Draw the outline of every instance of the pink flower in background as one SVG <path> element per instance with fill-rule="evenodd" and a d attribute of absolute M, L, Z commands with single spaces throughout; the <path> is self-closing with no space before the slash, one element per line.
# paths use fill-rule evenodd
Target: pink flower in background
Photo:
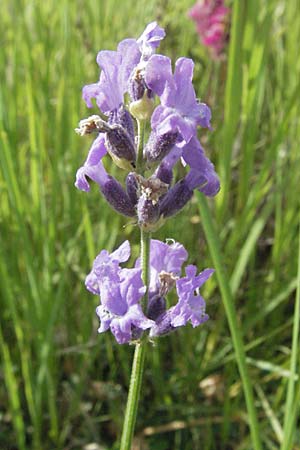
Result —
<path fill-rule="evenodd" d="M 230 9 L 224 5 L 224 0 L 200 0 L 189 10 L 188 15 L 195 21 L 197 32 L 202 43 L 210 49 L 212 56 L 216 59 L 222 58 L 224 48 L 228 39 L 228 32 L 227 28 Z"/>

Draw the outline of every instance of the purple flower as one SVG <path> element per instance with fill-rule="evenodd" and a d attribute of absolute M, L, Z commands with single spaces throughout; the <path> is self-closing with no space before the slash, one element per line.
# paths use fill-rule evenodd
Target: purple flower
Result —
<path fill-rule="evenodd" d="M 171 60 L 167 57 L 160 55 L 154 55 L 149 59 L 145 72 L 145 80 L 148 87 L 160 97 L 161 103 L 155 110 L 151 119 L 152 132 L 158 135 L 164 135 L 177 132 L 180 135 L 178 141 L 182 146 L 189 142 L 196 133 L 197 125 L 210 128 L 211 112 L 207 105 L 198 101 L 192 83 L 194 63 L 191 59 L 185 58 L 179 58 L 176 63 L 174 75 L 172 73 Z M 150 154 L 152 149 L 149 149 Z"/>
<path fill-rule="evenodd" d="M 83 166 L 77 171 L 75 185 L 79 189 L 88 192 L 90 191 L 90 187 L 87 177 L 98 184 L 101 192 L 105 198 L 114 209 L 123 215 L 131 217 L 135 216 L 135 206 L 126 192 L 118 181 L 107 173 L 102 162 L 102 157 L 106 154 L 105 139 L 105 136 L 102 132 L 93 143 L 87 158 Z"/>
<path fill-rule="evenodd" d="M 89 108 L 94 107 L 91 101 L 92 97 L 96 99 L 96 104 L 103 113 L 108 115 L 110 111 L 118 110 L 123 103 L 124 99 L 124 95 L 127 91 L 128 87 L 128 81 L 133 68 L 139 63 L 141 54 L 136 40 L 132 39 L 125 39 L 119 43 L 117 51 L 100 51 L 97 56 L 97 62 L 102 70 L 99 81 L 100 82 L 83 87 L 83 98 Z"/>
<path fill-rule="evenodd" d="M 174 327 L 185 326 L 187 322 L 191 322 L 192 326 L 195 327 L 208 320 L 208 316 L 205 312 L 205 301 L 198 292 L 200 287 L 210 278 L 214 271 L 213 269 L 206 269 L 197 276 L 197 268 L 193 265 L 186 266 L 186 277 L 176 280 L 176 287 L 179 300 L 172 310 L 171 315 L 171 325 Z"/>
<path fill-rule="evenodd" d="M 106 251 L 102 251 L 95 260 L 92 271 L 86 278 L 86 286 L 92 293 L 100 295 L 101 304 L 97 307 L 96 312 L 100 320 L 100 326 L 97 332 L 101 333 L 110 329 L 114 335 L 118 343 L 122 344 L 130 342 L 136 335 L 149 328 L 153 325 L 153 321 L 149 319 L 143 314 L 141 306 L 139 302 L 146 292 L 146 288 L 143 284 L 141 277 L 141 269 L 136 268 L 132 269 L 120 268 L 119 263 L 127 260 L 130 255 L 130 249 L 129 242 L 125 241 L 114 253 L 110 254 Z"/>
<path fill-rule="evenodd" d="M 136 261 L 134 269 L 127 269 L 120 267 L 120 263 L 126 262 L 130 256 L 130 246 L 128 241 L 124 242 L 120 247 L 111 254 L 105 250 L 101 251 L 95 260 L 91 271 L 86 278 L 86 287 L 92 293 L 100 296 L 100 304 L 96 310 L 100 322 L 99 333 L 104 332 L 110 329 L 119 344 L 127 343 L 141 336 L 145 330 L 150 329 L 150 338 L 166 334 L 181 326 L 185 325 L 190 321 L 194 328 L 209 319 L 205 312 L 205 303 L 198 290 L 213 273 L 213 269 L 207 269 L 198 275 L 196 267 L 191 265 L 186 267 L 186 276 L 180 278 L 183 263 L 187 260 L 188 255 L 185 249 L 181 244 L 174 242 L 167 244 L 157 240 L 151 240 L 150 249 L 150 278 L 148 294 L 147 317 L 142 310 L 141 300 L 146 291 L 141 278 L 140 258 Z M 166 310 L 166 295 L 176 287 L 178 303 Z"/>
<path fill-rule="evenodd" d="M 205 155 L 204 151 L 199 141 L 194 137 L 182 149 L 182 160 L 190 166 L 190 171 L 186 177 L 187 184 L 191 190 L 196 188 L 208 196 L 215 196 L 218 192 L 220 188 L 220 184 L 219 179 L 215 171 L 214 166 L 211 162 Z"/>
<path fill-rule="evenodd" d="M 174 277 L 180 276 L 182 264 L 188 259 L 188 254 L 183 245 L 177 242 L 173 242 L 170 244 L 166 244 L 158 240 L 153 240 L 152 238 L 150 248 L 150 269 L 149 292 L 149 296 L 159 293 L 163 296 L 174 286 Z M 173 278 L 168 280 L 160 278 L 161 273 L 172 274 Z"/>
<path fill-rule="evenodd" d="M 120 263 L 126 262 L 130 256 L 130 245 L 128 240 L 123 243 L 120 247 L 110 254 L 107 250 L 102 250 L 95 260 L 94 259 L 93 267 L 89 275 L 87 275 L 85 283 L 88 290 L 94 294 L 100 294 L 98 282 L 98 278 L 100 275 L 102 266 L 110 265 L 118 267 Z"/>
<path fill-rule="evenodd" d="M 105 145 L 105 133 L 100 133 L 93 143 L 90 150 L 87 158 L 83 166 L 77 171 L 75 185 L 78 189 L 86 192 L 90 192 L 90 186 L 88 182 L 86 176 L 101 185 L 105 180 L 107 175 L 105 170 L 101 161 L 103 157 L 107 152 Z"/>
<path fill-rule="evenodd" d="M 97 56 L 97 63 L 102 70 L 100 77 L 99 82 L 83 87 L 83 98 L 90 109 L 93 105 L 90 99 L 95 98 L 97 105 L 103 113 L 108 115 L 111 111 L 118 110 L 124 101 L 124 94 L 128 91 L 130 78 L 135 67 L 139 64 L 141 60 L 146 61 L 153 53 L 165 35 L 164 30 L 158 26 L 156 22 L 152 22 L 146 28 L 138 40 L 132 39 L 126 39 L 120 42 L 116 51 L 100 51 Z"/>
<path fill-rule="evenodd" d="M 194 328 L 209 319 L 205 312 L 205 304 L 204 300 L 199 293 L 199 289 L 214 271 L 208 268 L 197 276 L 197 268 L 192 265 L 186 266 L 186 276 L 180 278 L 183 263 L 187 260 L 188 254 L 184 247 L 180 244 L 175 242 L 170 245 L 156 240 L 151 240 L 150 253 L 150 272 L 149 295 L 148 313 L 155 320 L 155 324 L 150 328 L 150 337 L 156 337 L 160 335 L 164 335 L 172 331 L 177 327 L 184 326 L 190 321 Z M 177 304 L 166 310 L 164 298 L 176 285 L 178 300 Z M 137 260 L 136 266 L 139 266 L 141 260 Z"/>
<path fill-rule="evenodd" d="M 165 36 L 165 32 L 162 28 L 157 25 L 155 21 L 148 24 L 142 35 L 138 38 L 137 42 L 142 55 L 142 59 L 145 60 L 149 59 L 155 52 L 155 51 L 160 44 L 160 42 Z"/>

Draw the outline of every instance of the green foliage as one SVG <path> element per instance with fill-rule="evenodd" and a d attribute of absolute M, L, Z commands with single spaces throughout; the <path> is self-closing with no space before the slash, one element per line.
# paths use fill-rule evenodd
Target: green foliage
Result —
<path fill-rule="evenodd" d="M 42 2 L 35 0 L 3 0 L 1 4 L 0 87 L 0 285 L 1 308 L 0 351 L 2 363 L 0 373 L 0 448 L 12 450 L 84 449 L 89 443 L 96 442 L 104 448 L 118 449 L 131 365 L 132 347 L 118 346 L 110 335 L 97 335 L 97 321 L 94 312 L 98 299 L 86 292 L 83 281 L 96 254 L 103 248 L 110 250 L 126 238 L 138 244 L 138 229 L 110 210 L 93 185 L 91 194 L 81 193 L 73 187 L 75 172 L 85 159 L 90 139 L 78 137 L 73 131 L 79 120 L 89 114 L 81 98 L 81 87 L 97 79 L 96 53 L 101 49 L 113 49 L 121 38 L 138 36 L 149 21 L 157 19 L 168 33 L 161 50 L 174 58 L 185 55 L 195 58 L 195 84 L 198 96 L 212 107 L 214 132 L 201 131 L 200 139 L 221 175 L 222 191 L 207 207 L 220 245 L 220 257 L 225 268 L 225 282 L 234 301 L 234 310 L 243 340 L 250 379 L 253 386 L 263 448 L 289 450 L 300 447 L 299 422 L 300 387 L 299 374 L 299 294 L 300 274 L 298 270 L 300 131 L 299 117 L 300 61 L 299 55 L 300 21 L 298 0 L 236 0 L 230 3 L 233 11 L 230 43 L 226 62 L 213 62 L 199 42 L 193 25 L 185 14 L 192 1 L 67 0 Z M 227 323 L 219 281 L 215 275 L 203 292 L 211 320 L 201 328 L 180 330 L 147 350 L 142 398 L 137 421 L 137 445 L 152 449 L 200 450 L 253 449 L 248 423 L 252 420 L 248 415 L 232 339 Z M 155 235 L 160 239 L 173 238 L 184 244 L 200 268 L 213 266 L 214 255 L 207 246 L 196 199 Z"/>

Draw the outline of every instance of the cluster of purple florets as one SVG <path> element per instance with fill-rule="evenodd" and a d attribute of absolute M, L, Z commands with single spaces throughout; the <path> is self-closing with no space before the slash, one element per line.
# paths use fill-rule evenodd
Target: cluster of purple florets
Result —
<path fill-rule="evenodd" d="M 219 181 L 212 164 L 206 156 L 197 137 L 197 126 L 210 128 L 211 111 L 207 105 L 198 101 L 192 83 L 194 63 L 188 58 L 178 58 L 173 74 L 170 58 L 154 53 L 166 33 L 154 22 L 148 25 L 139 39 L 126 39 L 120 42 L 116 51 L 100 51 L 96 59 L 101 69 L 99 82 L 83 87 L 83 97 L 88 107 L 92 107 L 94 98 L 102 116 L 94 115 L 81 121 L 76 131 L 81 135 L 95 133 L 96 137 L 84 164 L 77 172 L 75 185 L 79 190 L 90 191 L 89 179 L 97 183 L 103 196 L 116 211 L 126 216 L 134 218 L 134 222 L 145 232 L 155 231 L 171 216 L 180 211 L 192 197 L 194 189 L 198 189 L 208 196 L 214 196 L 219 190 Z M 167 244 L 153 239 L 150 246 L 150 285 L 147 292 L 148 303 L 144 311 L 140 303 L 147 290 L 142 281 L 139 259 L 133 269 L 122 268 L 120 264 L 126 262 L 130 255 L 130 247 L 127 241 L 111 254 L 104 250 L 97 256 L 92 270 L 86 280 L 86 286 L 91 292 L 100 296 L 101 303 L 97 310 L 100 321 L 99 333 L 110 329 L 119 344 L 139 339 L 147 329 L 151 338 L 163 335 L 189 322 L 196 326 L 208 319 L 205 313 L 205 303 L 197 290 L 211 276 L 212 270 L 208 269 L 198 275 L 196 266 L 186 266 L 186 276 L 180 278 L 182 264 L 187 258 L 187 252 L 180 243 Z M 106 171 L 102 161 L 106 154 L 110 155 L 115 164 L 127 173 L 124 186 Z M 138 144 L 136 136 L 137 124 L 150 122 L 151 130 L 143 148 L 142 159 L 138 154 Z M 173 182 L 173 167 L 179 161 L 190 167 L 186 176 L 177 182 Z M 176 286 L 178 301 L 175 306 L 167 308 L 167 293 Z"/>

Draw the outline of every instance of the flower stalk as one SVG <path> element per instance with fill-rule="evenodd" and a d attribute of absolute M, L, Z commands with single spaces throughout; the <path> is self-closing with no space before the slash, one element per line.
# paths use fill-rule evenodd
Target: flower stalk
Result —
<path fill-rule="evenodd" d="M 137 120 L 138 134 L 137 153 L 136 169 L 137 173 L 142 173 L 143 157 L 144 140 L 145 126 L 145 121 L 143 120 Z"/>
<path fill-rule="evenodd" d="M 146 342 L 142 339 L 141 341 L 135 344 L 135 349 L 132 367 L 130 383 L 124 420 L 123 427 L 120 450 L 130 450 L 135 426 L 141 389 L 144 365 L 146 346 Z M 142 275 L 142 279 L 146 287 L 148 288 L 149 281 L 149 268 L 150 246 L 150 234 L 141 230 L 141 253 Z M 145 305 L 147 302 L 147 290 L 142 301 L 142 305 L 145 309 Z"/>

